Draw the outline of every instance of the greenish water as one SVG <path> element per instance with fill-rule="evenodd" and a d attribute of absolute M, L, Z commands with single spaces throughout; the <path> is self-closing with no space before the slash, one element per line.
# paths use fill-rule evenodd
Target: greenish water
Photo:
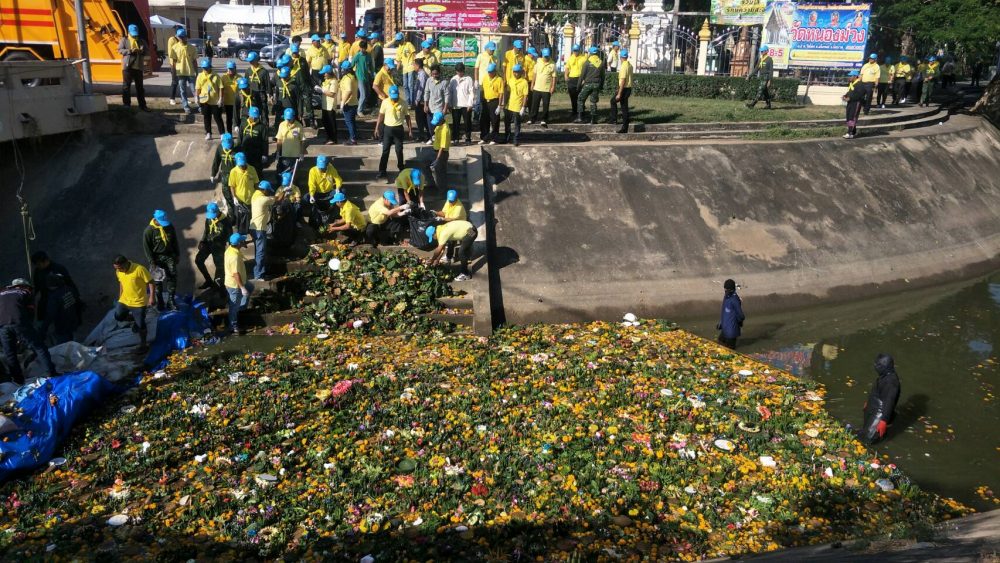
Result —
<path fill-rule="evenodd" d="M 739 351 L 824 384 L 828 392 L 827 409 L 840 420 L 855 427 L 862 425 L 862 408 L 875 375 L 872 362 L 879 351 L 893 354 L 902 385 L 897 417 L 887 440 L 876 447 L 879 454 L 886 454 L 924 488 L 957 499 L 979 510 L 998 509 L 1000 505 L 981 496 L 977 488 L 986 486 L 1000 498 L 1000 282 L 1000 273 L 974 282 L 900 294 L 888 298 L 801 311 L 794 314 L 754 317 L 752 299 L 743 299 L 748 318 Z M 704 337 L 715 337 L 714 319 L 680 324 Z"/>

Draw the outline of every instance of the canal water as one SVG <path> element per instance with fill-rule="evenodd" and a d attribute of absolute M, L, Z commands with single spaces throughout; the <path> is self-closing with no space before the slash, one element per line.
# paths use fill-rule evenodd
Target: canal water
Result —
<path fill-rule="evenodd" d="M 922 487 L 960 501 L 981 511 L 1000 508 L 1000 494 L 1000 281 L 1000 272 L 984 279 L 845 305 L 823 307 L 782 315 L 754 316 L 752 299 L 743 298 L 747 318 L 739 351 L 788 371 L 817 380 L 827 387 L 827 409 L 846 425 L 862 426 L 862 408 L 876 375 L 872 363 L 881 351 L 894 355 L 902 389 L 895 422 L 887 440 L 875 446 L 879 454 L 886 454 Z M 715 338 L 715 318 L 681 323 L 682 327 L 709 338 Z"/>

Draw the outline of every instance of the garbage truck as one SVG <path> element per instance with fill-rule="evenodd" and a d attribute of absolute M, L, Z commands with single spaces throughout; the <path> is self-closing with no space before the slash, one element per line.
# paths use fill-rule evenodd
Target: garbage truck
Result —
<path fill-rule="evenodd" d="M 79 60 L 81 56 L 74 0 L 0 0 L 0 61 L 65 60 Z M 155 56 L 155 41 L 149 22 L 149 0 L 78 0 L 82 3 L 93 82 L 122 83 L 121 56 L 116 50 L 130 23 L 138 25 L 149 46 L 150 55 Z M 144 65 L 146 74 L 151 75 L 152 69 L 151 60 L 147 58 Z"/>

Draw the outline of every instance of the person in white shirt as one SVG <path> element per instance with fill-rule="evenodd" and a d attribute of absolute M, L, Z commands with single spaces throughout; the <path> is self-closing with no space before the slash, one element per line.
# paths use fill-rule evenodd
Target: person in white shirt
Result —
<path fill-rule="evenodd" d="M 462 120 L 465 119 L 465 144 L 471 144 L 472 120 L 472 110 L 476 102 L 477 90 L 473 78 L 465 74 L 464 64 L 460 62 L 455 67 L 456 74 L 451 78 L 448 91 L 449 99 L 448 105 L 451 109 L 452 117 L 452 127 L 453 143 L 458 144 L 461 131 Z"/>

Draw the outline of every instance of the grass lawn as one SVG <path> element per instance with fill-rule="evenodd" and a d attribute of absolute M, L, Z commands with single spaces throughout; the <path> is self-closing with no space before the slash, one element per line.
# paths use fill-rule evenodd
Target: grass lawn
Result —
<path fill-rule="evenodd" d="M 634 120 L 650 124 L 673 123 L 732 122 L 776 122 L 806 120 L 839 119 L 843 118 L 843 108 L 834 106 L 803 106 L 785 103 L 775 103 L 772 110 L 763 110 L 763 104 L 759 104 L 753 109 L 747 109 L 743 101 L 679 97 L 633 97 L 629 100 Z M 555 93 L 550 108 L 550 122 L 559 123 L 572 120 L 568 95 L 563 93 Z M 607 119 L 611 100 L 607 97 L 602 97 L 598 103 L 599 119 Z"/>

